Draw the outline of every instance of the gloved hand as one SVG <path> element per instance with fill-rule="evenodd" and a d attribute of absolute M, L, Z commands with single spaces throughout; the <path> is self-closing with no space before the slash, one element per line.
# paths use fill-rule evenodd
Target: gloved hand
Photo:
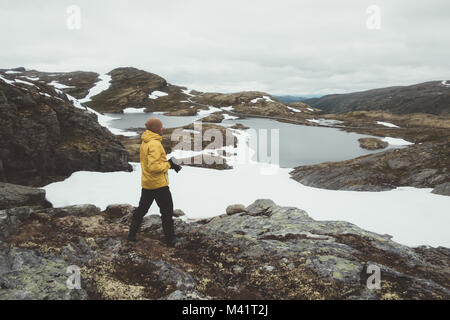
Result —
<path fill-rule="evenodd" d="M 170 169 L 174 169 L 177 173 L 181 170 L 182 167 L 176 163 L 176 159 L 172 157 L 167 161 L 169 162 L 171 166 Z"/>

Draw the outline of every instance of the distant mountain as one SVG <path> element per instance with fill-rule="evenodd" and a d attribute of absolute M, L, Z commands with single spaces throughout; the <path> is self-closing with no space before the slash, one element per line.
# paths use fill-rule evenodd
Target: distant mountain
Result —
<path fill-rule="evenodd" d="M 421 113 L 426 113 L 438 115 L 450 115 L 450 81 L 433 81 L 407 86 L 399 86 L 376 89 L 365 91 L 346 94 L 333 94 L 324 96 L 320 98 L 313 98 L 304 100 L 305 103 L 329 113 L 341 113 L 364 110 L 381 110 L 396 114 Z"/>
<path fill-rule="evenodd" d="M 320 96 L 314 95 L 304 95 L 300 96 L 292 95 L 274 95 L 272 96 L 276 98 L 281 102 L 285 103 L 296 102 L 302 102 L 308 99 L 321 97 Z"/>

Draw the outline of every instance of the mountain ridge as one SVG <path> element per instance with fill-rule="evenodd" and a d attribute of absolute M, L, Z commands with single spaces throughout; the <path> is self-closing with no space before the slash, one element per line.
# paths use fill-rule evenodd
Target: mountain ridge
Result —
<path fill-rule="evenodd" d="M 328 113 L 341 113 L 355 111 L 387 111 L 396 114 L 423 113 L 429 113 L 437 115 L 450 115 L 450 86 L 446 85 L 446 81 L 427 81 L 429 82 L 420 83 L 407 86 L 395 86 L 342 94 L 332 94 L 317 98 L 307 99 L 303 101 L 312 106 L 323 110 Z"/>

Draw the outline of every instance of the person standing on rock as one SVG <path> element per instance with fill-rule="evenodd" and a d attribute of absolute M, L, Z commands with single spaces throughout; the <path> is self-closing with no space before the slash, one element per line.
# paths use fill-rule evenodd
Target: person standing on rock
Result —
<path fill-rule="evenodd" d="M 136 237 L 144 216 L 145 216 L 154 200 L 155 200 L 160 209 L 163 230 L 167 247 L 174 247 L 175 237 L 173 219 L 173 201 L 169 186 L 168 169 L 174 169 L 177 173 L 182 167 L 175 163 L 172 158 L 168 162 L 164 148 L 161 143 L 162 139 L 163 125 L 159 119 L 155 118 L 149 118 L 145 124 L 147 130 L 141 136 L 142 142 L 140 147 L 141 181 L 142 190 L 139 205 L 133 212 L 128 237 L 128 241 L 136 241 Z"/>

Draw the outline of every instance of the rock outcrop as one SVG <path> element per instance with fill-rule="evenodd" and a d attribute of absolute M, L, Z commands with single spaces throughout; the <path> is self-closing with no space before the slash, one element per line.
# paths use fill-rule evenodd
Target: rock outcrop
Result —
<path fill-rule="evenodd" d="M 445 182 L 447 183 L 443 183 L 436 186 L 434 188 L 432 191 L 432 193 L 437 194 L 450 196 L 450 182 Z"/>
<path fill-rule="evenodd" d="M 5 209 L 24 206 L 33 205 L 37 205 L 45 207 L 51 207 L 51 206 L 45 197 L 45 190 L 41 189 L 18 185 L 0 182 L 0 210 Z"/>
<path fill-rule="evenodd" d="M 201 119 L 201 121 L 206 122 L 219 123 L 223 121 L 224 120 L 224 116 L 223 114 L 219 112 L 214 112 L 216 113 L 212 113 L 212 114 Z"/>
<path fill-rule="evenodd" d="M 65 214 L 55 216 L 55 209 L 30 208 L 9 231 L 8 235 L 2 234 L 0 245 L 0 299 L 251 299 L 450 299 L 450 250 L 442 247 L 436 248 L 424 247 L 412 248 L 393 242 L 390 236 L 369 232 L 349 223 L 338 221 L 314 221 L 305 211 L 292 207 L 282 207 L 267 199 L 259 199 L 247 207 L 233 206 L 238 212 L 190 222 L 175 218 L 175 228 L 178 239 L 175 248 L 164 247 L 160 215 L 145 216 L 138 243 L 126 242 L 129 220 L 133 207 L 128 205 L 111 205 L 103 212 L 87 206 L 55 208 Z M 80 268 L 81 289 L 68 289 L 65 285 L 70 274 L 66 274 L 68 265 Z M 380 270 L 380 287 L 370 289 L 367 285 L 373 268 Z M 7 218 L 11 219 L 16 213 L 7 211 Z"/>
<path fill-rule="evenodd" d="M 329 162 L 308 166 L 299 166 L 290 172 L 291 178 L 305 185 L 326 189 L 341 190 L 374 191 L 389 190 L 400 186 L 433 187 L 450 181 L 450 156 L 450 138 L 445 138 L 440 140 L 411 146 L 406 148 L 389 150 L 344 161 L 336 162 Z"/>
<path fill-rule="evenodd" d="M 387 147 L 388 145 L 388 143 L 377 138 L 362 138 L 358 139 L 359 143 L 360 143 L 360 147 L 365 149 L 372 150 L 383 149 Z"/>
<path fill-rule="evenodd" d="M 107 112 L 120 113 L 127 108 L 146 108 L 146 112 L 187 110 L 190 106 L 188 99 L 191 95 L 185 92 L 187 88 L 170 84 L 163 78 L 158 75 L 131 67 L 126 67 L 122 68 L 116 68 L 108 73 L 111 77 L 110 86 L 107 90 L 103 91 L 99 94 L 92 97 L 92 101 L 86 103 L 88 106 L 100 112 Z"/>
<path fill-rule="evenodd" d="M 0 73 L 0 137 L 0 177 L 1 181 L 30 186 L 41 186 L 53 181 L 63 179 L 75 171 L 81 170 L 104 171 L 131 170 L 127 160 L 127 152 L 123 146 L 116 137 L 98 123 L 96 115 L 81 108 L 75 107 L 72 101 L 64 93 L 40 80 L 32 80 L 15 75 Z"/>
<path fill-rule="evenodd" d="M 152 91 L 163 89 L 167 86 L 166 80 L 155 74 L 132 68 L 117 68 L 108 73 L 111 77 L 110 86 L 108 89 L 93 97 L 92 96 L 92 101 L 88 102 L 88 106 L 100 112 L 120 112 L 124 109 L 130 107 L 144 107 L 146 103 L 150 101 L 149 96 Z"/>
<path fill-rule="evenodd" d="M 38 81 L 46 84 L 58 86 L 61 91 L 78 99 L 84 98 L 99 79 L 99 73 L 82 71 L 66 72 L 45 72 L 34 70 L 28 70 L 24 68 L 16 68 L 10 70 L 2 69 L 0 72 L 14 72 L 10 75 L 16 76 L 15 77 L 24 81 Z"/>

